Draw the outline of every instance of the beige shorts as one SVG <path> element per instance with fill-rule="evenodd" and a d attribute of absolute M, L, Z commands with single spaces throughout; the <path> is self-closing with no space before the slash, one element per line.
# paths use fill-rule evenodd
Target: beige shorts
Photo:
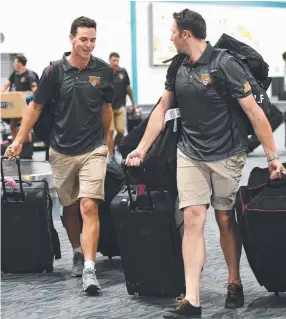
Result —
<path fill-rule="evenodd" d="M 113 115 L 110 128 L 111 131 L 117 130 L 120 131 L 125 131 L 126 127 L 126 110 L 125 106 L 124 106 L 117 109 L 113 110 Z"/>
<path fill-rule="evenodd" d="M 106 145 L 102 145 L 94 150 L 83 155 L 71 156 L 65 155 L 58 152 L 51 148 L 50 149 L 50 161 L 53 179 L 53 185 L 57 192 L 60 202 L 62 206 L 68 206 L 74 203 L 78 198 L 91 198 L 100 200 L 104 200 L 104 184 L 106 172 L 108 150 Z"/>
<path fill-rule="evenodd" d="M 231 210 L 234 204 L 236 194 L 238 190 L 239 184 L 242 174 L 242 170 L 246 161 L 246 153 L 242 153 L 219 161 L 211 162 L 203 162 L 194 160 L 190 158 L 178 149 L 177 156 L 177 180 L 179 196 L 179 205 L 180 209 L 190 206 L 205 205 L 211 204 L 216 210 Z"/>

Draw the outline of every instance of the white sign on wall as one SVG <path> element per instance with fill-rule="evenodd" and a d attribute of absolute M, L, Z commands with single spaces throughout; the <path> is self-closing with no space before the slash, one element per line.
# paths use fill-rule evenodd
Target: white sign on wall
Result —
<path fill-rule="evenodd" d="M 235 38 L 253 47 L 262 55 L 264 59 L 270 66 L 270 74 L 281 73 L 283 66 L 282 53 L 286 51 L 286 38 L 285 34 L 286 26 L 286 8 L 281 8 L 222 5 L 207 4 L 177 3 L 156 2 L 158 3 L 152 3 L 151 13 L 152 31 L 152 59 L 153 65 L 165 65 L 161 62 L 168 59 L 177 53 L 170 39 L 171 35 L 171 28 L 173 21 L 173 13 L 178 12 L 186 8 L 200 13 L 206 21 L 207 25 L 207 40 L 214 44 L 218 40 L 222 33 L 226 33 Z"/>

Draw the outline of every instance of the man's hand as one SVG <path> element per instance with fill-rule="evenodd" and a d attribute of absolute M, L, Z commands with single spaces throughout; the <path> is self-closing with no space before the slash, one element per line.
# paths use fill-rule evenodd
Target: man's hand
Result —
<path fill-rule="evenodd" d="M 144 151 L 135 149 L 134 151 L 133 151 L 129 154 L 128 155 L 126 159 L 126 166 L 128 166 L 139 167 L 141 164 L 146 155 L 146 152 Z"/>
<path fill-rule="evenodd" d="M 286 169 L 282 164 L 279 159 L 275 159 L 275 160 L 270 161 L 268 165 L 269 165 L 270 179 L 273 180 L 278 178 L 282 178 L 281 173 L 284 172 L 282 173 L 286 174 Z"/>
<path fill-rule="evenodd" d="M 17 156 L 21 153 L 23 145 L 23 144 L 20 143 L 16 141 L 15 140 L 12 144 L 7 147 L 6 151 L 4 156 L 12 157 L 13 156 Z"/>

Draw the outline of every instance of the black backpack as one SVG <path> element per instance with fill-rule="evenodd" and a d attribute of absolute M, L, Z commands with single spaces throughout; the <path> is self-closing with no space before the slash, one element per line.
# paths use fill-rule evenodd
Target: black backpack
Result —
<path fill-rule="evenodd" d="M 252 135 L 254 132 L 252 125 L 250 121 L 236 99 L 232 99 L 228 97 L 227 92 L 224 91 L 222 83 L 220 83 L 219 71 L 221 59 L 225 54 L 229 54 L 234 57 L 236 61 L 244 70 L 252 90 L 252 93 L 257 103 L 262 109 L 269 121 L 271 120 L 274 110 L 269 98 L 266 92 L 272 80 L 268 75 L 269 66 L 258 52 L 249 46 L 225 34 L 223 34 L 215 45 L 215 49 L 211 57 L 211 62 L 209 67 L 209 71 L 212 82 L 212 85 L 220 95 L 227 100 L 227 103 L 232 105 L 232 107 L 236 112 L 246 127 L 248 135 Z"/>
<path fill-rule="evenodd" d="M 46 145 L 49 146 L 51 132 L 54 115 L 54 111 L 58 101 L 61 88 L 64 76 L 64 72 L 60 61 L 49 62 L 53 69 L 51 72 L 53 73 L 52 96 L 48 103 L 44 105 L 43 109 L 37 121 L 34 125 L 33 130 L 36 137 L 41 141 L 45 142 Z"/>

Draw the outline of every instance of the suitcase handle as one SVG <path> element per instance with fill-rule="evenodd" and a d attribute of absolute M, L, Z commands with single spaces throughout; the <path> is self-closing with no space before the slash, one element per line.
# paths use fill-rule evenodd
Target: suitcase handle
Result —
<path fill-rule="evenodd" d="M 11 156 L 13 157 L 7 156 L 2 156 L 1 159 L 1 179 L 3 190 L 3 199 L 5 200 L 8 196 L 6 189 L 4 174 L 3 163 L 4 160 L 15 159 L 16 164 L 17 166 L 19 179 L 20 189 L 20 201 L 24 202 L 25 198 L 25 195 L 23 189 L 22 177 L 21 173 L 20 164 L 20 160 L 19 156 Z M 18 192 L 14 192 L 17 194 L 18 194 Z"/>
<path fill-rule="evenodd" d="M 130 201 L 131 210 L 136 208 L 136 204 L 132 197 L 132 193 L 130 185 L 130 179 L 126 162 L 123 158 L 121 164 L 124 173 L 126 184 L 127 189 Z M 151 211 L 154 212 L 154 207 L 150 191 L 150 189 L 146 184 L 146 189 L 147 195 L 149 202 Z"/>
<path fill-rule="evenodd" d="M 286 173 L 282 172 L 281 174 L 281 178 L 272 180 L 269 179 L 267 183 L 268 186 L 271 187 L 276 188 L 276 187 L 278 188 L 282 186 L 286 186 Z"/>

